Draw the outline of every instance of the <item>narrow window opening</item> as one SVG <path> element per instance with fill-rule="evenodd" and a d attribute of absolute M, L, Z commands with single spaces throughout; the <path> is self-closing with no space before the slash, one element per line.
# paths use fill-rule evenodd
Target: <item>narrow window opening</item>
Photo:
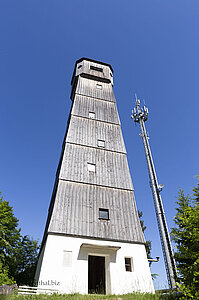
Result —
<path fill-rule="evenodd" d="M 72 251 L 65 251 L 64 249 L 63 256 L 63 266 L 66 267 L 71 267 L 72 265 Z"/>
<path fill-rule="evenodd" d="M 109 220 L 109 210 L 107 209 L 99 208 L 99 219 Z"/>
<path fill-rule="evenodd" d="M 94 119 L 95 119 L 95 112 L 89 112 L 89 118 Z"/>
<path fill-rule="evenodd" d="M 97 142 L 98 147 L 103 147 L 104 149 L 105 145 L 105 141 L 103 140 L 99 140 L 98 138 L 98 144 Z"/>
<path fill-rule="evenodd" d="M 102 85 L 98 84 L 96 84 L 96 88 L 98 89 L 102 89 Z"/>
<path fill-rule="evenodd" d="M 78 69 L 80 69 L 82 66 L 83 65 L 78 65 Z"/>
<path fill-rule="evenodd" d="M 98 67 L 92 66 L 90 66 L 90 69 L 93 70 L 100 72 L 103 72 L 103 69 Z"/>
<path fill-rule="evenodd" d="M 91 163 L 87 163 L 88 171 L 91 172 L 95 172 L 96 170 L 96 165 Z"/>
<path fill-rule="evenodd" d="M 125 257 L 125 270 L 128 272 L 132 272 L 132 258 L 130 257 Z"/>

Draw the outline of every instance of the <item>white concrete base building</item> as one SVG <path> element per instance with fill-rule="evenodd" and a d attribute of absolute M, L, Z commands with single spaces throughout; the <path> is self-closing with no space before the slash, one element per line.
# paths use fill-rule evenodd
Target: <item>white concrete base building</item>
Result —
<path fill-rule="evenodd" d="M 73 102 L 58 168 L 45 231 L 34 281 L 41 287 L 58 289 L 60 293 L 77 293 L 86 294 L 90 293 L 123 294 L 139 291 L 154 293 L 154 289 L 145 248 L 145 241 L 138 217 L 134 196 L 134 191 L 129 171 L 127 160 L 115 98 L 113 92 L 113 71 L 110 65 L 90 59 L 82 58 L 76 62 L 75 68 L 72 80 L 72 89 L 71 98 Z"/>
<path fill-rule="evenodd" d="M 87 294 L 89 286 L 88 280 L 89 260 L 89 256 L 100 257 L 104 258 L 104 262 L 105 276 L 105 290 L 106 294 L 125 294 L 134 291 L 154 292 L 153 285 L 146 255 L 145 246 L 140 244 L 134 244 L 115 242 L 111 242 L 87 239 L 79 238 L 67 237 L 59 235 L 48 235 L 45 249 L 41 256 L 42 261 L 42 268 L 40 272 L 40 286 L 49 288 L 49 286 L 58 290 L 62 293 L 76 293 Z M 126 272 L 124 257 L 131 258 L 131 264 L 132 272 Z M 99 268 L 97 272 L 101 272 Z M 41 263 L 39 260 L 39 266 Z"/>

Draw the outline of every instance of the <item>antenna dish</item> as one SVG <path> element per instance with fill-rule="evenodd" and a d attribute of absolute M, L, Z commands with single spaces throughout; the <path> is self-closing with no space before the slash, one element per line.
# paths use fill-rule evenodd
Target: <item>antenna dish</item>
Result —
<path fill-rule="evenodd" d="M 163 184 L 159 184 L 158 187 L 158 188 L 161 192 L 164 187 L 164 185 Z"/>

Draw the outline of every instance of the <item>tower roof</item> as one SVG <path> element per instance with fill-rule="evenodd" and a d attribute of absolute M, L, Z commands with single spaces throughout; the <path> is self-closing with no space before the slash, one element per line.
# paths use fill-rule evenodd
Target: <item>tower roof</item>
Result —
<path fill-rule="evenodd" d="M 91 62 L 97 63 L 102 65 L 107 66 L 111 69 L 112 73 L 114 72 L 112 66 L 110 64 L 106 63 L 96 60 L 84 57 L 81 58 L 76 61 L 72 77 L 71 81 L 71 85 L 73 85 L 74 81 L 74 76 L 75 78 L 77 64 L 78 64 L 83 61 L 85 60 Z"/>
<path fill-rule="evenodd" d="M 112 66 L 110 64 L 106 63 L 96 60 L 84 57 L 80 58 L 80 59 L 76 61 L 75 68 L 77 64 L 82 61 L 85 60 L 92 62 L 98 63 L 106 66 L 109 66 L 112 72 L 114 72 Z"/>

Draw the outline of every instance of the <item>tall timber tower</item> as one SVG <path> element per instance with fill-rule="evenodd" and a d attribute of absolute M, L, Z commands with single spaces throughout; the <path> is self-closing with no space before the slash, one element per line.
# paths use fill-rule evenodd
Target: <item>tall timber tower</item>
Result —
<path fill-rule="evenodd" d="M 84 294 L 91 293 L 122 294 L 135 291 L 154 292 L 150 271 L 145 249 L 145 241 L 138 217 L 134 196 L 134 191 L 129 171 L 125 147 L 122 135 L 120 122 L 113 90 L 113 69 L 109 64 L 86 58 L 81 58 L 76 63 L 71 83 L 72 87 L 71 97 L 72 105 L 62 149 L 62 153 L 58 167 L 44 235 L 37 268 L 35 279 L 39 286 L 50 288 L 49 285 L 63 293 L 71 293 L 78 292 Z"/>

